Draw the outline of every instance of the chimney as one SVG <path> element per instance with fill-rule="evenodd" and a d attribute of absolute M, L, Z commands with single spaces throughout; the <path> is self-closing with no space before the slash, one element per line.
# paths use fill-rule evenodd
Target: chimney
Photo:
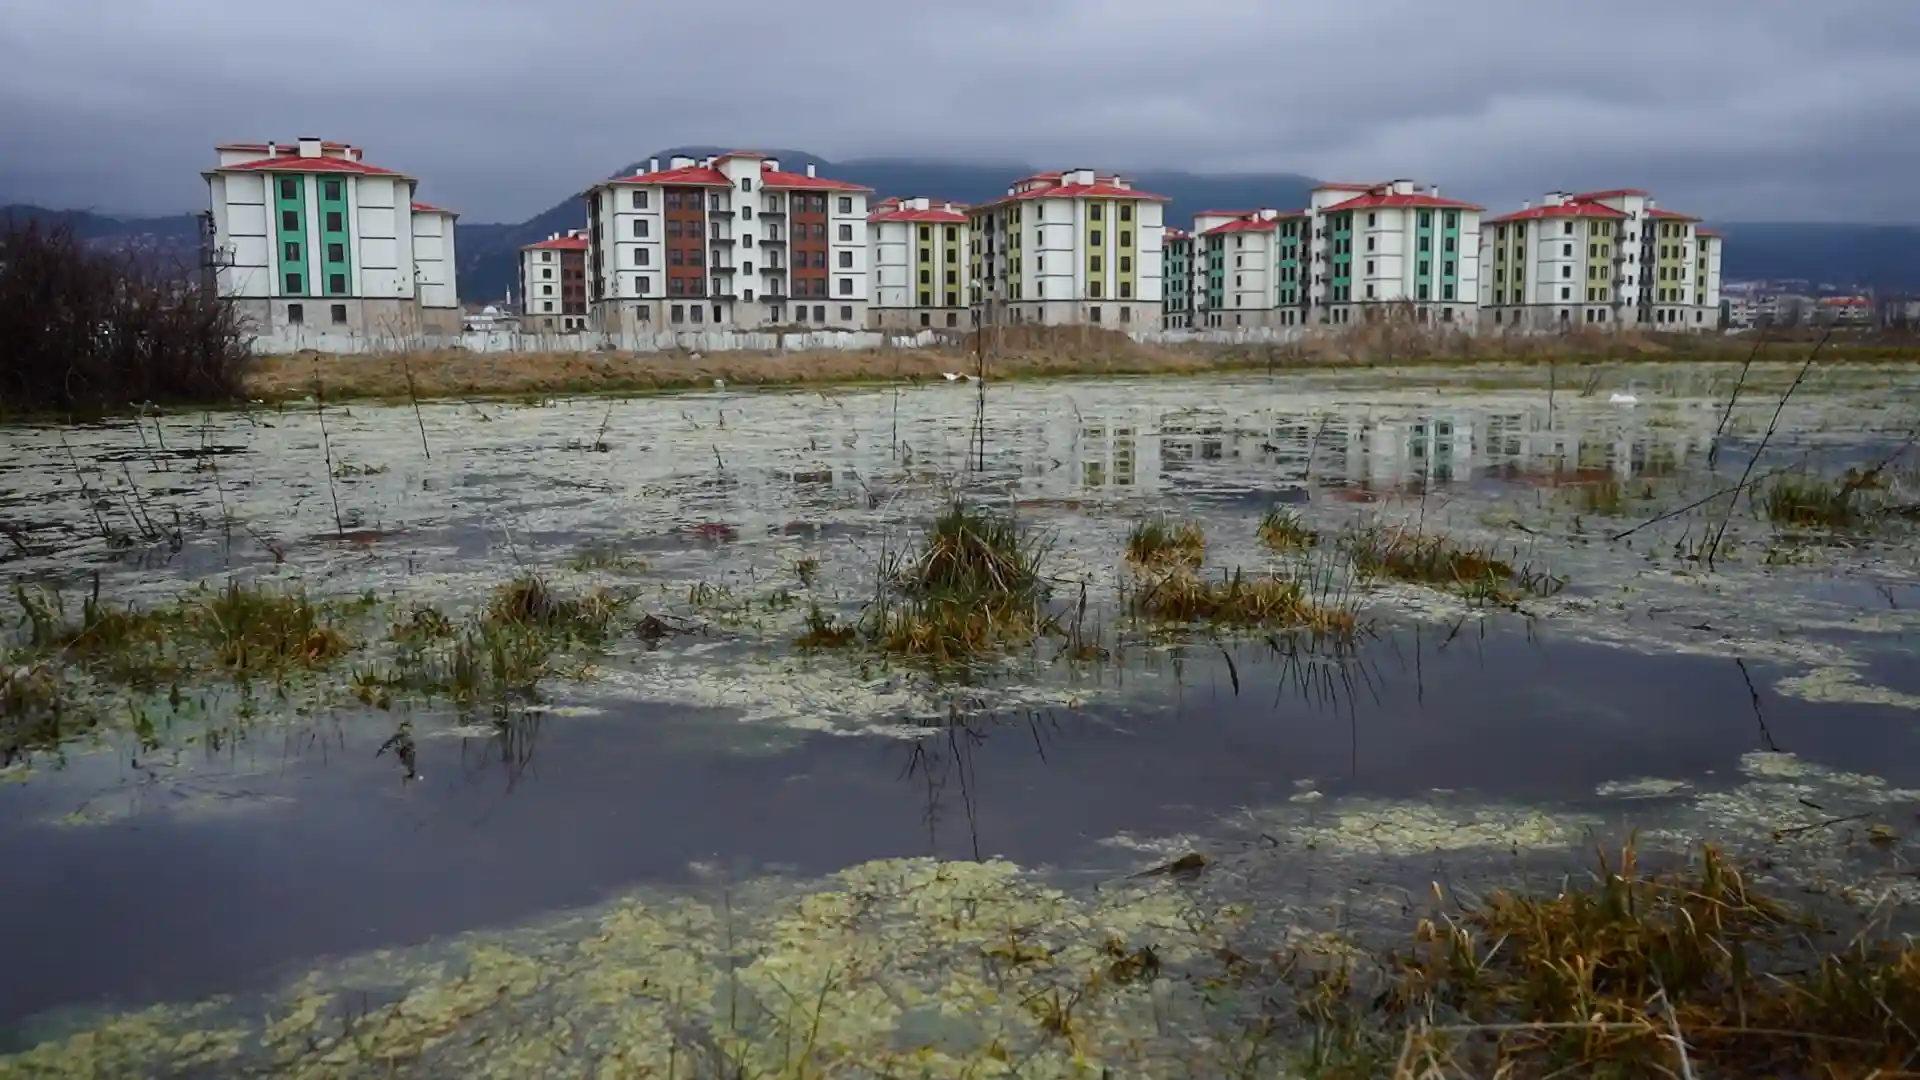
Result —
<path fill-rule="evenodd" d="M 1405 195 L 1412 194 L 1413 190 L 1413 184 L 1411 180 L 1407 179 L 1395 179 L 1390 185 L 1392 193 L 1398 195 Z"/>
<path fill-rule="evenodd" d="M 1436 185 L 1428 189 L 1429 196 L 1435 198 L 1440 198 L 1440 190 Z"/>
<path fill-rule="evenodd" d="M 322 156 L 322 147 L 320 139 L 312 137 L 301 137 L 298 141 L 298 150 L 300 158 L 318 158 Z"/>
<path fill-rule="evenodd" d="M 771 157 L 763 160 L 763 169 L 769 171 L 779 171 L 779 160 Z"/>
<path fill-rule="evenodd" d="M 809 162 L 806 167 L 805 175 L 811 179 L 817 176 L 816 164 Z"/>
<path fill-rule="evenodd" d="M 266 145 L 267 155 L 270 157 L 278 156 L 280 148 L 276 142 L 272 141 L 268 141 Z"/>
<path fill-rule="evenodd" d="M 1532 208 L 1531 200 L 1523 200 L 1521 208 L 1522 211 L 1526 211 Z"/>
<path fill-rule="evenodd" d="M 645 171 L 651 173 L 660 171 L 660 159 L 656 157 L 649 159 Z"/>
<path fill-rule="evenodd" d="M 703 168 L 712 168 L 715 159 L 711 155 L 700 160 L 700 166 Z"/>
<path fill-rule="evenodd" d="M 695 163 L 693 158 L 681 155 L 676 155 L 670 158 L 669 165 L 671 169 L 680 169 L 692 167 Z"/>

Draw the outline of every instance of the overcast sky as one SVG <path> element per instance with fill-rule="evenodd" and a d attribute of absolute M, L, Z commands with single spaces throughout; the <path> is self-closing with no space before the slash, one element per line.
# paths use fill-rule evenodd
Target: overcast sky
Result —
<path fill-rule="evenodd" d="M 1499 209 L 1557 188 L 1648 187 L 1667 205 L 1723 220 L 1920 220 L 1920 0 L 1358 0 L 1306 3 L 1295 0 L 842 0 L 800 5 L 764 0 L 335 0 L 327 4 L 216 0 L 0 0 L 0 200 L 150 214 L 202 208 L 213 144 L 318 135 L 363 145 L 370 161 L 420 176 L 422 198 L 460 210 L 468 221 L 523 220 L 653 149 L 687 143 L 798 148 L 831 158 L 894 156 L 1225 172 L 1275 169 L 1346 181 L 1410 176 Z"/>

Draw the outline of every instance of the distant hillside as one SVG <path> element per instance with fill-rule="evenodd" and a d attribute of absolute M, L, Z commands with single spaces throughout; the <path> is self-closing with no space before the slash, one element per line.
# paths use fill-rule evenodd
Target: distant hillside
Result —
<path fill-rule="evenodd" d="M 969 203 L 985 202 L 1003 195 L 1012 181 L 1040 170 L 1024 164 L 979 164 L 911 159 L 865 159 L 834 162 L 799 150 L 763 150 L 780 161 L 782 169 L 799 172 L 812 163 L 821 174 L 874 187 L 877 196 L 923 196 Z M 516 284 L 519 247 L 585 224 L 585 206 L 576 194 L 523 224 L 513 225 L 461 225 L 458 233 L 460 289 L 469 298 L 497 299 Z M 1200 210 L 1213 208 L 1304 207 L 1314 180 L 1297 174 L 1210 176 L 1169 170 L 1127 173 L 1141 189 L 1170 197 L 1169 222 L 1184 223 Z M 720 147 L 678 147 L 647 155 L 664 163 L 674 156 L 703 157 L 727 152 Z M 627 175 L 645 163 L 644 159 L 612 175 Z"/>
<path fill-rule="evenodd" d="M 1841 287 L 1865 287 L 1888 291 L 1920 292 L 1920 225 L 1766 223 L 1713 223 L 1728 242 L 1723 270 L 1728 280 L 1799 279 Z M 798 171 L 813 163 L 821 174 L 855 181 L 874 188 L 879 195 L 926 196 L 976 203 L 1002 196 L 1010 181 L 1038 170 L 1020 163 L 986 164 L 879 158 L 834 162 L 797 150 L 767 150 L 788 169 Z M 550 209 L 523 223 L 458 224 L 459 287 L 466 300 L 495 300 L 516 285 L 519 247 L 586 223 L 578 191 L 566 194 Z M 1203 175 L 1185 172 L 1149 170 L 1130 174 L 1140 188 L 1171 198 L 1168 221 L 1185 225 L 1197 211 L 1213 208 L 1296 207 L 1304 205 L 1314 180 L 1298 174 Z M 191 214 L 151 218 L 127 218 L 19 205 L 0 207 L 0 215 L 64 221 L 90 243 L 169 258 L 194 259 L 198 225 Z M 726 152 L 724 147 L 675 147 L 647 155 L 666 161 L 676 155 L 700 157 Z M 640 162 L 614 174 L 631 174 Z"/>
<path fill-rule="evenodd" d="M 1722 275 L 1731 280 L 1805 279 L 1816 285 L 1824 283 L 1843 288 L 1858 285 L 1886 291 L 1920 292 L 1920 226 L 1900 225 L 1783 223 L 1733 223 L 1712 225 L 1726 240 Z"/>
<path fill-rule="evenodd" d="M 0 222 L 36 220 L 48 225 L 63 224 L 72 230 L 75 236 L 89 247 L 129 252 L 158 261 L 178 260 L 187 265 L 197 264 L 198 223 L 194 214 L 144 218 L 121 218 L 80 210 L 53 210 L 32 205 L 16 204 L 0 207 Z"/>

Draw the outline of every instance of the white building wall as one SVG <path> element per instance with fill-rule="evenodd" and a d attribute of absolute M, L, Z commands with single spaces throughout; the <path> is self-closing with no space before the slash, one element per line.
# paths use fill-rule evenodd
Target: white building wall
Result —
<path fill-rule="evenodd" d="M 209 177 L 210 203 L 214 226 L 214 242 L 228 250 L 232 265 L 218 269 L 215 277 L 220 295 L 239 298 L 266 298 L 272 294 L 276 263 L 269 208 L 266 203 L 266 177 L 254 174 L 215 174 Z"/>
<path fill-rule="evenodd" d="M 828 212 L 828 256 L 830 279 L 830 298 L 842 304 L 865 305 L 869 299 L 868 280 L 869 254 L 867 236 L 868 224 L 867 197 L 864 192 L 830 192 L 826 193 Z M 846 227 L 851 239 L 842 239 L 842 227 Z M 863 317 L 858 310 L 855 317 Z"/>
<path fill-rule="evenodd" d="M 418 279 L 420 300 L 423 306 L 433 308 L 451 308 L 459 306 L 455 273 L 456 263 L 454 217 L 446 212 L 419 212 L 412 214 L 413 254 Z"/>
<path fill-rule="evenodd" d="M 1157 201 L 1143 200 L 1135 203 L 1137 262 L 1135 269 L 1137 288 L 1137 298 L 1146 303 L 1159 304 L 1164 302 L 1164 206 Z"/>
<path fill-rule="evenodd" d="M 412 237 L 409 183 L 390 177 L 356 177 L 348 185 L 349 210 L 355 219 L 353 260 L 357 283 L 356 294 L 362 297 L 413 297 L 415 285 L 412 262 Z M 320 223 L 317 211 L 317 189 L 308 196 L 316 211 L 309 216 L 317 252 Z"/>

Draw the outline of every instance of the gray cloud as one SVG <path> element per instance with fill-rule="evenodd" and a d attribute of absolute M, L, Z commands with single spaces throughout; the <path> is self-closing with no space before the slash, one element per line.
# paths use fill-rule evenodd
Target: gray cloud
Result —
<path fill-rule="evenodd" d="M 1555 188 L 1649 187 L 1672 205 L 1719 219 L 1920 221 L 1908 182 L 1920 165 L 1920 5 L 1910 0 L 1620 0 L 1587 6 L 1524 0 L 1393 0 L 1317 5 L 1251 0 L 977 0 L 960 6 L 853 0 L 799 7 L 762 0 L 547 0 L 339 0 L 329 5 L 265 5 L 227 0 L 10 0 L 0 15 L 0 197 L 141 213 L 198 208 L 215 142 L 320 135 L 362 144 L 371 160 L 421 176 L 424 196 L 480 220 L 521 220 L 648 151 L 679 143 L 799 147 L 828 157 L 905 156 L 1206 171 L 1290 170 L 1333 179 L 1418 178 L 1498 208 Z"/>

